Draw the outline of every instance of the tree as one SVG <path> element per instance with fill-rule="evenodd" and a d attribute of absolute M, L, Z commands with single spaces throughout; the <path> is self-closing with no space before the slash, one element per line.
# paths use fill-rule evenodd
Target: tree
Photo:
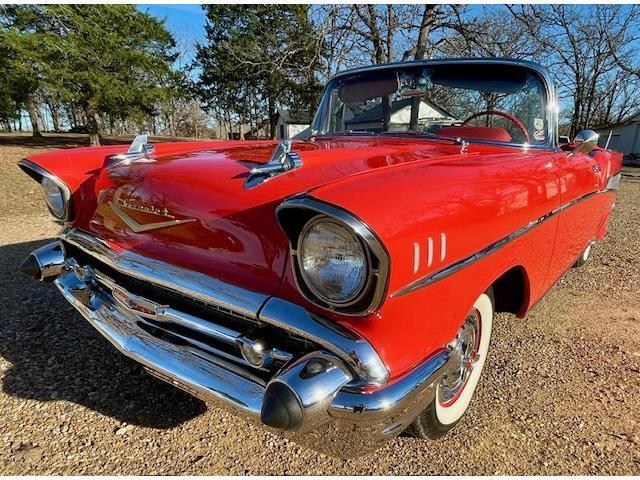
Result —
<path fill-rule="evenodd" d="M 308 17 L 308 7 L 304 5 L 203 5 L 207 18 L 206 43 L 197 46 L 196 62 L 201 71 L 198 87 L 199 96 L 211 111 L 225 111 L 232 114 L 240 125 L 256 114 L 269 119 L 270 136 L 275 137 L 276 113 L 278 108 L 297 106 L 311 110 L 315 108 L 321 87 L 314 76 L 320 65 L 318 44 L 322 42 L 322 38 L 318 38 Z"/>
<path fill-rule="evenodd" d="M 20 53 L 20 60 L 34 71 L 25 71 L 24 77 L 29 85 L 25 106 L 35 108 L 34 102 L 43 98 L 56 105 L 61 99 L 78 107 L 83 111 L 92 146 L 99 143 L 101 117 L 124 120 L 132 115 L 155 115 L 156 98 L 162 93 L 161 78 L 171 72 L 173 39 L 160 20 L 139 11 L 132 5 L 48 5 L 14 5 L 5 17 L 5 33 L 15 41 L 14 46 L 24 46 Z M 38 121 L 32 116 L 35 132 Z M 48 42 L 35 41 L 44 36 Z"/>
<path fill-rule="evenodd" d="M 564 5 L 522 5 L 507 7 L 527 36 L 545 55 L 544 63 L 551 69 L 558 83 L 561 99 L 569 100 L 573 107 L 569 120 L 569 134 L 573 137 L 579 130 L 602 122 L 606 123 L 619 105 L 617 92 L 629 90 L 627 83 L 632 76 L 620 74 L 620 63 L 615 52 L 628 50 L 630 35 L 633 31 L 634 19 L 640 11 L 637 6 L 607 5 L 578 6 Z M 608 101 L 612 103 L 602 109 L 602 101 Z"/>

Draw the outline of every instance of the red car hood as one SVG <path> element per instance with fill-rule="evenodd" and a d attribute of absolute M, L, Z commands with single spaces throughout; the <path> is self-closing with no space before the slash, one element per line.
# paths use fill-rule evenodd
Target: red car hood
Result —
<path fill-rule="evenodd" d="M 276 293 L 282 279 L 287 257 L 288 244 L 276 221 L 275 208 L 289 195 L 312 191 L 316 187 L 367 171 L 413 161 L 439 162 L 460 157 L 460 147 L 446 142 L 387 138 L 336 138 L 294 143 L 292 149 L 301 155 L 303 166 L 273 178 L 252 188 L 245 188 L 244 183 L 252 166 L 267 162 L 275 144 L 271 142 L 211 143 L 185 145 L 183 153 L 176 154 L 177 145 L 157 145 L 155 159 L 124 163 L 110 162 L 100 171 L 92 188 L 97 200 L 97 209 L 78 216 L 76 225 L 110 242 L 116 248 L 122 248 L 207 274 L 242 287 L 268 294 Z"/>

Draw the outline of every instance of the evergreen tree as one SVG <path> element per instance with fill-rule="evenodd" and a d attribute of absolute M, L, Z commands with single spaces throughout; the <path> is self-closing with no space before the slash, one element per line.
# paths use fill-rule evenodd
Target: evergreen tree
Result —
<path fill-rule="evenodd" d="M 321 44 L 308 17 L 309 7 L 304 5 L 223 5 L 203 5 L 207 17 L 206 34 L 207 43 L 198 46 L 196 62 L 202 73 L 196 90 L 209 109 L 233 113 L 240 123 L 255 115 L 268 118 L 271 136 L 275 137 L 276 113 L 278 108 L 298 108 L 311 111 L 315 109 L 321 89 L 314 75 L 320 66 L 319 57 Z"/>
<path fill-rule="evenodd" d="M 92 145 L 99 143 L 100 116 L 125 120 L 133 115 L 154 115 L 158 98 L 164 96 L 162 80 L 171 73 L 173 39 L 161 20 L 139 11 L 132 5 L 12 5 L 3 10 L 2 32 L 6 48 L 16 53 L 9 67 L 19 67 L 22 89 L 14 89 L 14 99 L 29 109 L 37 95 L 58 102 L 70 102 L 81 109 L 84 114 Z M 38 125 L 33 116 L 34 134 Z"/>

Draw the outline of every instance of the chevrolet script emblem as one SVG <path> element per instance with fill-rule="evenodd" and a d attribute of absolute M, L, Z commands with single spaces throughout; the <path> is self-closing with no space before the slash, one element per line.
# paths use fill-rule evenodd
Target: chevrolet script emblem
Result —
<path fill-rule="evenodd" d="M 136 233 L 138 233 L 162 228 L 166 228 L 195 221 L 195 219 L 190 219 L 176 220 L 173 216 L 168 213 L 167 209 L 163 209 L 161 210 L 154 207 L 149 207 L 141 205 L 133 204 L 125 200 L 126 201 L 121 201 L 122 208 L 110 201 L 108 202 L 110 207 L 118 216 L 121 219 Z M 142 212 L 162 217 L 170 218 L 171 220 L 142 224 L 137 221 L 126 213 L 123 208 Z"/>

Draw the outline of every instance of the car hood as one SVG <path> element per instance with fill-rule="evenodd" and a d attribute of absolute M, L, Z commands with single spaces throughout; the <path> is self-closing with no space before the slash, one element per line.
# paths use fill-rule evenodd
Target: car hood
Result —
<path fill-rule="evenodd" d="M 154 158 L 131 161 L 110 160 L 99 172 L 92 187 L 96 200 L 96 209 L 88 215 L 79 215 L 76 225 L 97 235 L 114 246 L 201 272 L 248 289 L 268 294 L 274 294 L 279 287 L 287 261 L 288 243 L 276 220 L 275 209 L 287 197 L 304 192 L 312 194 L 315 188 L 369 171 L 408 162 L 438 162 L 460 157 L 460 147 L 451 142 L 397 139 L 393 138 L 345 138 L 335 137 L 303 142 L 295 142 L 291 148 L 302 158 L 302 166 L 272 178 L 252 188 L 246 188 L 245 182 L 252 167 L 267 162 L 276 144 L 272 142 L 204 143 L 194 148 L 192 144 L 176 154 L 176 146 L 157 145 Z"/>

